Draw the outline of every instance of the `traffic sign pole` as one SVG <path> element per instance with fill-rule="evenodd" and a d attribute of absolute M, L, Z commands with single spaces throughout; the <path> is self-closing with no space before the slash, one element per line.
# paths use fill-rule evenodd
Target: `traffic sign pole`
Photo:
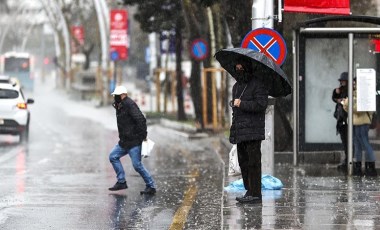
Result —
<path fill-rule="evenodd" d="M 262 173 L 266 173 L 272 175 L 274 171 L 274 105 L 275 99 L 271 97 L 268 98 L 269 102 L 265 118 L 265 139 L 262 143 L 261 150 L 262 148 Z M 262 27 L 273 29 L 273 0 L 266 1 L 258 0 L 253 0 L 252 9 L 252 31 Z"/>
<path fill-rule="evenodd" d="M 114 72 L 113 76 L 114 86 L 113 88 L 115 89 L 117 84 L 117 60 L 115 60 L 114 63 Z"/>

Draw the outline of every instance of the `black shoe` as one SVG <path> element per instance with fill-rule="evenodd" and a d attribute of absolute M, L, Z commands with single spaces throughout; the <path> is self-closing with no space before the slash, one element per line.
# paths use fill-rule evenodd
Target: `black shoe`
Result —
<path fill-rule="evenodd" d="M 113 187 L 109 188 L 110 191 L 115 191 L 125 189 L 129 188 L 128 187 L 126 182 L 122 183 L 117 182 Z"/>
<path fill-rule="evenodd" d="M 146 187 L 144 191 L 140 191 L 140 194 L 143 195 L 143 194 L 154 195 L 156 193 L 156 189 L 154 189 L 156 188 Z"/>
<path fill-rule="evenodd" d="M 365 162 L 365 176 L 374 177 L 378 176 L 375 166 L 375 162 Z"/>
<path fill-rule="evenodd" d="M 363 175 L 361 167 L 361 162 L 354 162 L 353 169 L 353 175 L 356 176 L 360 176 L 362 177 Z"/>
<path fill-rule="evenodd" d="M 252 204 L 262 203 L 262 199 L 261 197 L 249 196 L 244 196 L 246 197 L 237 198 L 237 200 L 239 203 L 243 203 Z"/>
<path fill-rule="evenodd" d="M 247 196 L 248 196 L 248 191 L 242 196 L 234 198 L 238 201 L 243 198 Z"/>

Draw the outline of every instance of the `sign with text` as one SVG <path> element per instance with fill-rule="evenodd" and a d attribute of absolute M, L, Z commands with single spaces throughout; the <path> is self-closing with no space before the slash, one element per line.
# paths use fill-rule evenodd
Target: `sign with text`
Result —
<path fill-rule="evenodd" d="M 127 32 L 128 28 L 128 14 L 126 10 L 120 9 L 115 9 L 110 11 L 110 53 L 112 60 L 116 61 L 117 60 L 126 60 L 128 57 L 128 36 Z M 117 57 L 117 59 L 114 58 Z"/>
<path fill-rule="evenodd" d="M 366 69 L 357 69 L 357 74 L 356 72 L 357 78 L 356 86 L 357 90 L 357 110 L 360 111 L 376 111 L 376 72 L 373 68 L 370 68 Z"/>

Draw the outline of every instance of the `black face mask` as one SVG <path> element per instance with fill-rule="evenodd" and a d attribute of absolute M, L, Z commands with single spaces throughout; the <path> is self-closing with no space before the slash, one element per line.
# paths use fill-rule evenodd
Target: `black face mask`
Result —
<path fill-rule="evenodd" d="M 236 81 L 241 82 L 248 82 L 249 78 L 250 78 L 249 73 L 245 72 L 237 72 L 236 75 Z"/>
<path fill-rule="evenodd" d="M 122 100 L 120 95 L 116 95 L 115 94 L 114 99 L 116 103 L 120 103 Z"/>

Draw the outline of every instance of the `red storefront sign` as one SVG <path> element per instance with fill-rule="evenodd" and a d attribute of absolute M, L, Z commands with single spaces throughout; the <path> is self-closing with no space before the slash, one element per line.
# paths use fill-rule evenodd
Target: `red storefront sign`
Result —
<path fill-rule="evenodd" d="M 322 14 L 328 14 L 349 15 L 350 13 L 350 1 L 348 0 L 284 0 L 284 11 L 287 12 L 313 13 Z"/>
<path fill-rule="evenodd" d="M 72 36 L 73 37 L 71 43 L 72 51 L 73 53 L 77 53 L 79 51 L 79 47 L 83 45 L 84 45 L 84 30 L 83 26 L 71 26 L 71 30 Z M 75 39 L 76 41 L 73 40 Z"/>
<path fill-rule="evenodd" d="M 128 37 L 127 33 L 128 27 L 128 15 L 126 10 L 121 9 L 117 9 L 115 10 L 111 10 L 110 15 L 110 53 L 112 60 L 126 60 L 128 57 Z"/>

